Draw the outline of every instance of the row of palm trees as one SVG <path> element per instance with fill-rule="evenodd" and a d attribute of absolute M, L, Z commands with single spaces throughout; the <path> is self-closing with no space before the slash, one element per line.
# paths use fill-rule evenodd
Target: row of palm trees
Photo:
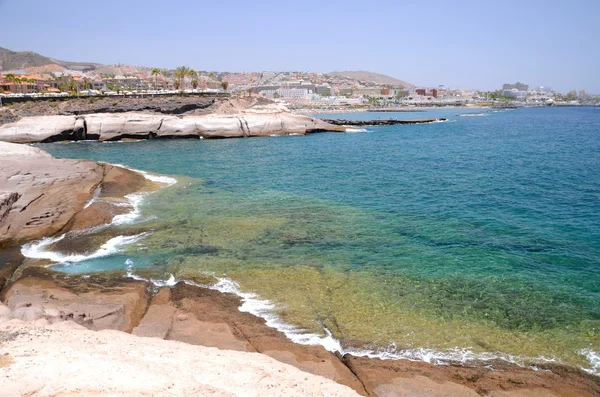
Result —
<path fill-rule="evenodd" d="M 175 88 L 185 90 L 186 77 L 190 78 L 192 87 L 195 89 L 198 87 L 198 81 L 199 73 L 196 71 L 186 66 L 179 66 L 174 70 L 173 76 L 175 79 Z M 157 77 L 161 75 L 166 79 L 170 73 L 169 70 L 165 69 L 153 68 L 151 71 L 151 75 L 154 76 L 154 83 L 155 89 L 157 86 Z M 226 92 L 228 87 L 228 82 L 221 82 L 221 86 Z M 215 74 L 213 73 L 209 73 L 208 77 L 214 80 Z"/>
<path fill-rule="evenodd" d="M 11 82 L 17 84 L 29 83 L 34 84 L 38 81 L 32 78 L 31 79 L 23 77 L 24 78 L 19 78 L 14 75 L 15 74 L 8 74 L 4 76 L 4 81 Z"/>

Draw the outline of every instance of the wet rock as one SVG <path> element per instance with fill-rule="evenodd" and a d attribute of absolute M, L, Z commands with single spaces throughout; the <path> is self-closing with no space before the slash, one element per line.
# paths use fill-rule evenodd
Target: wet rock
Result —
<path fill-rule="evenodd" d="M 148 309 L 138 326 L 132 330 L 132 334 L 144 337 L 155 337 L 163 339 L 166 339 L 168 334 L 172 330 L 173 318 L 177 310 L 172 304 L 171 299 L 171 292 L 169 288 L 162 288 L 152 299 Z"/>
<path fill-rule="evenodd" d="M 295 344 L 282 333 L 266 325 L 264 320 L 249 313 L 238 311 L 241 302 L 239 297 L 209 289 L 196 287 L 179 282 L 173 289 L 173 304 L 180 309 L 174 317 L 178 320 L 180 314 L 185 314 L 185 320 L 173 322 L 173 328 L 167 339 L 181 340 L 189 343 L 203 345 L 208 342 L 210 346 L 226 349 L 233 347 L 237 350 L 254 351 L 265 354 L 280 361 L 297 367 L 306 372 L 322 376 L 348 386 L 361 394 L 366 394 L 361 383 L 336 355 L 327 351 L 321 346 L 312 346 Z"/>
<path fill-rule="evenodd" d="M 36 148 L 0 142 L 0 192 L 4 192 L 3 209 L 0 219 L 0 246 L 17 243 L 23 240 L 51 236 L 63 228 L 91 197 L 94 190 L 102 180 L 104 173 L 104 167 L 96 162 L 61 159 L 56 159 Z"/>
<path fill-rule="evenodd" d="M 50 323 L 55 323 L 65 321 L 72 321 L 89 329 L 94 330 L 110 329 L 131 332 L 133 328 L 139 324 L 146 310 L 148 300 L 147 283 L 126 278 L 108 279 L 97 277 L 57 277 L 56 273 L 40 268 L 26 268 L 20 278 L 2 290 L 2 300 L 12 312 L 12 317 L 29 322 L 43 319 Z"/>
<path fill-rule="evenodd" d="M 404 360 L 383 360 L 347 355 L 343 357 L 348 366 L 364 384 L 370 396 L 416 396 L 439 397 L 470 396 L 475 397 L 479 395 L 512 397 L 541 396 L 573 397 L 578 396 L 591 397 L 600 394 L 600 385 L 598 379 L 578 371 L 563 375 L 554 371 L 536 371 L 500 361 L 496 362 L 473 363 L 469 365 L 434 365 L 423 362 Z"/>
<path fill-rule="evenodd" d="M 435 122 L 448 120 L 444 118 L 424 118 L 426 119 L 404 120 L 389 119 L 379 120 L 358 120 L 336 119 L 324 119 L 323 121 L 333 125 L 346 126 L 379 126 L 392 125 L 415 124 L 419 124 Z"/>

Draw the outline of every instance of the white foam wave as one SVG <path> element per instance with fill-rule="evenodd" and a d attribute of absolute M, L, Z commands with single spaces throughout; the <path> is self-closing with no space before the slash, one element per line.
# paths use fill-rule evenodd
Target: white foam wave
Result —
<path fill-rule="evenodd" d="M 130 212 L 124 214 L 120 214 L 113 217 L 112 222 L 113 225 L 117 225 L 130 224 L 137 220 L 141 215 L 141 211 L 140 207 L 145 195 L 144 193 L 134 193 L 124 196 L 128 201 L 132 209 Z"/>
<path fill-rule="evenodd" d="M 144 171 L 136 170 L 136 171 L 141 173 L 145 178 L 154 182 L 162 183 L 167 185 L 168 187 L 177 183 L 177 179 L 170 177 L 161 175 L 151 174 Z"/>
<path fill-rule="evenodd" d="M 112 220 L 111 225 L 117 225 L 130 224 L 136 221 L 141 215 L 141 210 L 140 208 L 144 198 L 148 193 L 145 192 L 141 193 L 135 193 L 129 194 L 124 197 L 129 203 L 117 203 L 111 202 L 112 205 L 121 206 L 129 206 L 133 209 L 128 213 L 116 215 Z M 111 165 L 127 169 L 142 174 L 147 179 L 151 181 L 164 184 L 168 187 L 177 183 L 177 179 L 167 176 L 151 174 L 145 171 L 135 169 L 119 164 L 109 164 Z M 92 201 L 88 203 L 88 207 L 92 202 L 98 199 L 92 199 Z"/>
<path fill-rule="evenodd" d="M 596 376 L 600 376 L 600 353 L 594 351 L 590 349 L 584 349 L 579 352 L 581 353 L 591 365 L 591 369 L 582 369 L 585 371 Z"/>
<path fill-rule="evenodd" d="M 482 361 L 501 360 L 524 367 L 528 362 L 549 363 L 558 361 L 554 358 L 540 357 L 526 359 L 522 357 L 494 352 L 490 352 L 476 353 L 468 349 L 462 348 L 454 348 L 442 351 L 424 348 L 397 350 L 396 346 L 392 344 L 386 348 L 377 350 L 355 349 L 348 349 L 344 352 L 357 356 L 372 358 L 387 359 L 406 359 L 414 361 L 422 361 L 433 364 L 440 365 L 444 365 L 453 362 L 465 363 L 471 361 Z"/>
<path fill-rule="evenodd" d="M 84 207 L 84 209 L 88 208 L 90 205 L 97 201 L 97 199 L 100 193 L 100 186 L 98 186 L 94 191 L 92 197 Z"/>
<path fill-rule="evenodd" d="M 350 133 L 369 132 L 368 131 L 367 129 L 359 128 L 347 128 L 346 127 L 345 132 Z"/>
<path fill-rule="evenodd" d="M 177 179 L 170 177 L 162 175 L 158 175 L 150 173 L 145 171 L 132 168 L 121 164 L 111 163 L 105 163 L 107 164 L 119 167 L 142 174 L 145 178 L 151 181 L 165 184 L 168 186 L 178 183 Z"/>
<path fill-rule="evenodd" d="M 57 252 L 47 250 L 47 247 L 63 239 L 65 235 L 55 238 L 46 238 L 34 243 L 27 244 L 22 247 L 21 252 L 25 257 L 35 259 L 46 259 L 55 263 L 70 264 L 81 262 L 87 260 L 108 256 L 113 254 L 119 252 L 122 247 L 137 241 L 145 237 L 151 233 L 146 232 L 131 236 L 118 236 L 110 239 L 97 250 L 88 254 L 64 254 Z"/>
<path fill-rule="evenodd" d="M 457 114 L 457 116 L 462 117 L 484 117 L 490 115 L 486 113 L 467 113 L 465 114 Z"/>
<path fill-rule="evenodd" d="M 241 291 L 238 283 L 228 278 L 211 275 L 217 279 L 217 284 L 203 284 L 183 279 L 177 279 L 172 275 L 166 280 L 147 279 L 134 274 L 132 263 L 129 259 L 125 264 L 129 264 L 127 275 L 135 279 L 151 282 L 157 287 L 174 286 L 179 281 L 199 287 L 213 289 L 223 293 L 231 293 L 241 298 L 242 304 L 238 309 L 243 312 L 247 312 L 262 318 L 266 321 L 266 325 L 285 334 L 292 342 L 305 345 L 321 345 L 327 350 L 334 353 L 387 360 L 407 359 L 413 361 L 422 361 L 437 365 L 445 365 L 456 362 L 465 363 L 472 361 L 484 361 L 500 360 L 535 370 L 541 370 L 531 363 L 561 363 L 556 359 L 542 356 L 531 358 L 527 358 L 495 352 L 476 353 L 468 349 L 462 348 L 455 348 L 442 351 L 424 348 L 399 350 L 395 344 L 375 350 L 352 348 L 344 348 L 339 340 L 335 338 L 327 328 L 323 326 L 325 335 L 320 335 L 282 321 L 276 313 L 277 305 L 268 300 L 262 299 L 256 294 Z M 582 369 L 592 374 L 600 376 L 600 354 L 591 350 L 582 350 L 581 352 L 592 365 L 592 369 Z"/>
<path fill-rule="evenodd" d="M 160 288 L 161 287 L 172 287 L 176 285 L 178 281 L 177 281 L 172 273 L 170 276 L 167 280 L 151 279 L 153 278 L 148 279 L 137 275 L 133 272 L 135 272 L 134 262 L 130 259 L 125 260 L 125 265 L 127 266 L 126 275 L 134 280 L 143 281 L 149 282 Z"/>
<path fill-rule="evenodd" d="M 217 278 L 217 283 L 207 287 L 217 290 L 221 292 L 232 293 L 238 296 L 242 299 L 242 304 L 238 310 L 253 314 L 266 320 L 266 325 L 279 331 L 284 333 L 289 339 L 298 344 L 313 345 L 321 345 L 329 351 L 334 352 L 342 352 L 343 350 L 339 341 L 333 337 L 330 331 L 325 328 L 325 336 L 307 332 L 306 330 L 284 322 L 275 314 L 276 309 L 276 305 L 269 301 L 262 299 L 257 295 L 253 293 L 243 292 L 239 289 L 239 285 L 233 280 L 226 278 Z"/>

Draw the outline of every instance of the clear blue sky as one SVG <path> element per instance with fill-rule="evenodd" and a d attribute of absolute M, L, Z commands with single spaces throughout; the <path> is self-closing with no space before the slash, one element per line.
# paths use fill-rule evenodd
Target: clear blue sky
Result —
<path fill-rule="evenodd" d="M 63 60 L 129 64 L 172 68 L 183 64 L 199 70 L 240 71 L 291 70 L 330 72 L 336 70 L 365 70 L 387 74 L 420 85 L 498 89 L 503 83 L 519 81 L 534 85 L 548 85 L 559 91 L 581 89 L 600 94 L 600 0 L 430 0 L 426 1 L 382 0 L 359 1 L 317 0 L 290 1 L 284 0 L 179 0 L 120 0 L 89 1 L 85 0 L 0 0 L 0 46 L 14 50 L 29 50 Z"/>

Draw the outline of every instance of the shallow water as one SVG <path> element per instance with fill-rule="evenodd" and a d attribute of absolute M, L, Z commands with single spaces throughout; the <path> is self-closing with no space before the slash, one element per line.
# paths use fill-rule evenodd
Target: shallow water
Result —
<path fill-rule="evenodd" d="M 322 117 L 362 119 L 448 117 L 448 123 L 371 127 L 357 133 L 202 141 L 187 140 L 104 143 L 90 142 L 38 145 L 56 156 L 99 160 L 162 174 L 179 176 L 180 183 L 146 197 L 138 223 L 115 226 L 127 230 L 127 236 L 151 230 L 149 234 L 105 255 L 56 267 L 69 273 L 134 268 L 167 279 L 170 273 L 179 278 L 205 275 L 225 276 L 236 281 L 242 291 L 252 291 L 276 304 L 280 319 L 321 335 L 327 329 L 346 346 L 420 358 L 433 357 L 469 358 L 468 351 L 484 358 L 494 355 L 524 363 L 551 359 L 600 372 L 597 354 L 600 349 L 600 114 L 596 108 L 545 108 L 492 112 L 480 109 L 451 109 L 414 113 L 335 114 Z M 459 113 L 483 114 L 487 117 L 457 117 Z"/>

